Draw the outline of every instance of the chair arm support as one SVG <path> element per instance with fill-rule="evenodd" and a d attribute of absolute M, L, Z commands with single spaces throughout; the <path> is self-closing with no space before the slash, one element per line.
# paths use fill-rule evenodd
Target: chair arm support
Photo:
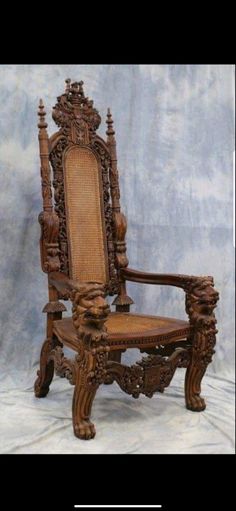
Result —
<path fill-rule="evenodd" d="M 106 343 L 107 337 L 107 331 L 105 325 L 105 321 L 107 320 L 110 308 L 105 299 L 104 292 L 104 285 L 100 282 L 96 282 L 92 281 L 88 282 L 81 282 L 73 280 L 64 274 L 59 272 L 53 272 L 49 274 L 49 283 L 54 286 L 57 290 L 63 294 L 67 293 L 68 298 L 72 301 L 72 315 L 73 323 L 77 331 L 80 340 L 84 341 L 87 347 L 91 347 L 97 345 L 97 343 L 102 344 Z"/>
<path fill-rule="evenodd" d="M 49 284 L 56 288 L 59 293 L 70 298 L 70 294 L 73 289 L 75 288 L 78 283 L 75 281 L 71 279 L 65 274 L 61 272 L 50 272 L 49 275 Z"/>
<path fill-rule="evenodd" d="M 120 270 L 123 278 L 128 281 L 147 284 L 168 285 L 182 288 L 186 294 L 186 311 L 189 317 L 191 325 L 198 328 L 212 328 L 216 334 L 215 328 L 216 320 L 213 312 L 219 298 L 219 293 L 214 288 L 214 280 L 212 276 L 191 276 L 179 274 L 160 274 L 148 273 L 127 268 L 124 269 Z"/>
<path fill-rule="evenodd" d="M 121 271 L 121 275 L 125 280 L 135 282 L 147 284 L 162 285 L 168 285 L 178 287 L 186 290 L 190 287 L 195 283 L 202 281 L 203 279 L 209 281 L 213 286 L 213 277 L 209 276 L 197 277 L 199 276 L 192 276 L 181 274 L 164 274 L 150 273 L 132 269 L 130 268 L 124 268 L 119 271 Z"/>

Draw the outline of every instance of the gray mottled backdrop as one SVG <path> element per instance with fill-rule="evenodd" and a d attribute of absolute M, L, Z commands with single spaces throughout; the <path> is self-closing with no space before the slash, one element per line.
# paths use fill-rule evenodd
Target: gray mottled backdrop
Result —
<path fill-rule="evenodd" d="M 37 109 L 39 98 L 43 97 L 48 113 L 49 134 L 55 131 L 50 112 L 57 95 L 63 91 L 65 77 L 84 81 L 85 94 L 92 98 L 103 119 L 100 134 L 104 136 L 106 108 L 110 105 L 114 118 L 117 141 L 122 207 L 128 218 L 127 246 L 131 267 L 148 271 L 214 275 L 220 298 L 217 314 L 219 330 L 217 352 L 210 371 L 223 377 L 233 371 L 234 321 L 233 176 L 234 126 L 234 67 L 229 65 L 2 65 L 0 69 L 0 142 L 1 194 L 0 209 L 1 250 L 0 259 L 1 357 L 4 367 L 8 366 L 8 377 L 3 381 L 18 385 L 37 364 L 40 345 L 44 336 L 44 318 L 40 312 L 47 299 L 46 277 L 41 273 L 38 248 L 39 228 L 37 217 L 41 209 L 40 177 L 37 132 Z M 134 310 L 185 318 L 183 292 L 179 289 L 133 284 L 129 284 L 129 291 L 136 303 Z"/>

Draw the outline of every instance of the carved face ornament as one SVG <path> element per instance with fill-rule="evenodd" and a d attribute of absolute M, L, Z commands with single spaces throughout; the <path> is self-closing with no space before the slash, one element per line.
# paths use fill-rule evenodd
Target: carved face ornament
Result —
<path fill-rule="evenodd" d="M 102 325 L 106 321 L 110 308 L 106 302 L 104 296 L 104 286 L 102 283 L 98 283 L 88 282 L 81 286 L 81 287 L 75 294 L 75 298 L 74 300 L 77 305 L 76 309 L 77 315 L 84 315 L 84 319 L 88 321 Z"/>
<path fill-rule="evenodd" d="M 194 304 L 194 311 L 200 314 L 211 314 L 215 308 L 216 307 L 219 294 L 215 290 L 212 286 L 208 286 L 203 290 L 196 290 L 195 294 L 191 294 L 191 299 Z"/>

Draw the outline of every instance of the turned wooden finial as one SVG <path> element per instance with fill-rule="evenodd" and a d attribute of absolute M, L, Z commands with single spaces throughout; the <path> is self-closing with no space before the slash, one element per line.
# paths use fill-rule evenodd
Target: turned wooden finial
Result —
<path fill-rule="evenodd" d="M 38 128 L 43 129 L 43 128 L 47 128 L 47 124 L 45 119 L 46 113 L 45 109 L 44 108 L 43 100 L 41 99 L 40 98 L 39 104 L 39 108 L 38 113 L 39 119 Z"/>
<path fill-rule="evenodd" d="M 107 113 L 107 117 L 106 124 L 108 125 L 108 129 L 107 129 L 106 133 L 108 137 L 108 138 L 114 135 L 115 133 L 113 126 L 113 122 L 112 115 L 110 109 L 111 108 L 108 108 Z"/>

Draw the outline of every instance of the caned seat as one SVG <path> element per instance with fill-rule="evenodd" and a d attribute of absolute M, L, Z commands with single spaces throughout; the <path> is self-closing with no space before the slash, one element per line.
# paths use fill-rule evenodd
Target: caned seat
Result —
<path fill-rule="evenodd" d="M 185 382 L 186 408 L 195 411 L 204 411 L 205 403 L 201 395 L 201 381 L 214 352 L 216 319 L 213 312 L 218 299 L 218 294 L 214 287 L 213 277 L 149 273 L 130 268 L 126 252 L 126 240 L 127 220 L 121 210 L 115 134 L 111 112 L 107 112 L 107 137 L 105 141 L 97 132 L 101 118 L 92 101 L 84 94 L 83 82 L 73 82 L 68 78 L 65 90 L 58 98 L 51 114 L 59 130 L 49 138 L 42 99 L 39 105 L 39 144 L 40 150 L 43 208 L 39 216 L 41 228 L 40 250 L 42 270 L 48 274 L 48 301 L 42 310 L 47 316 L 46 338 L 41 349 L 40 366 L 35 383 L 35 397 L 45 397 L 48 392 L 54 373 L 66 378 L 75 386 L 72 409 L 74 433 L 79 438 L 86 440 L 95 437 L 95 426 L 90 420 L 92 404 L 99 385 L 116 382 L 124 392 L 136 398 L 141 394 L 151 397 L 155 392 L 162 392 L 170 383 L 177 368 L 187 368 Z M 185 294 L 185 306 L 189 321 L 134 313 L 130 309 L 135 301 L 128 295 L 127 282 L 156 285 L 174 286 L 182 289 Z M 121 354 L 129 348 L 137 348 L 146 355 L 131 366 L 124 365 Z M 62 317 L 63 312 L 67 310 L 62 300 L 70 300 L 72 304 L 72 317 Z M 77 352 L 73 358 L 66 357 L 63 351 L 63 344 Z M 116 312 L 111 312 L 107 302 L 107 295 L 115 297 L 112 303 Z"/>
<path fill-rule="evenodd" d="M 185 321 L 172 318 L 154 316 L 138 314 L 124 313 L 113 312 L 109 314 L 106 324 L 108 335 L 108 340 L 111 350 L 124 347 L 141 347 L 147 345 L 157 345 L 163 342 L 169 342 L 174 338 L 176 340 L 186 338 L 190 331 L 189 323 Z M 73 323 L 72 318 L 65 318 L 61 320 L 54 321 L 53 326 L 54 335 L 63 343 L 69 346 L 73 349 L 78 349 L 78 335 Z"/>

